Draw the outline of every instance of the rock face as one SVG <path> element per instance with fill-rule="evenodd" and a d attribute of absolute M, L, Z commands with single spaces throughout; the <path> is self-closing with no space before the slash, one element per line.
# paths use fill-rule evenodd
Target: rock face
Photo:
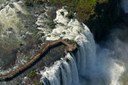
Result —
<path fill-rule="evenodd" d="M 11 18 L 12 22 L 14 18 L 18 21 L 10 24 L 12 24 L 13 25 L 7 24 L 9 25 L 5 26 L 6 22 L 2 22 L 4 30 L 1 31 L 2 34 L 4 34 L 4 32 L 8 32 L 6 29 L 11 26 L 14 32 L 13 34 L 15 34 L 13 38 L 11 34 L 8 34 L 5 35 L 4 39 L 8 38 L 7 39 L 8 42 L 9 40 L 9 36 L 11 36 L 10 40 L 11 39 L 14 40 L 14 41 L 11 41 L 11 45 L 9 42 L 8 45 L 10 46 L 14 45 L 18 50 L 16 48 L 16 54 L 15 52 L 16 57 L 15 64 L 17 66 L 14 66 L 6 72 L 5 71 L 0 74 L 3 75 L 7 73 L 9 73 L 9 71 L 13 70 L 15 74 L 15 69 L 24 64 L 26 64 L 26 66 L 29 66 L 30 65 L 26 62 L 30 60 L 32 62 L 27 62 L 29 63 L 33 62 L 31 55 L 35 55 L 41 48 L 43 42 L 44 43 L 46 41 L 52 41 L 62 39 L 64 39 L 72 41 L 78 41 L 79 46 L 80 45 L 83 43 L 87 44 L 88 47 L 86 48 L 88 57 L 89 59 L 92 58 L 93 54 L 94 53 L 91 54 L 90 52 L 94 52 L 95 54 L 95 49 L 93 37 L 88 28 L 84 24 L 79 22 L 76 18 L 69 19 L 66 15 L 68 14 L 68 11 L 63 8 L 57 11 L 57 16 L 53 21 L 50 16 L 47 14 L 52 12 L 48 11 L 54 9 L 54 8 L 43 5 L 35 6 L 31 8 L 32 7 L 26 7 L 22 1 L 16 2 L 11 1 L 11 6 L 9 5 L 5 5 L 5 9 L 3 10 L 2 9 L 1 16 L 3 11 L 4 13 L 6 9 L 11 9 L 11 13 L 10 11 L 7 11 L 7 17 Z M 69 54 L 72 49 L 69 49 L 75 46 L 71 45 L 70 46 L 66 44 L 69 47 L 66 47 L 66 50 L 62 49 L 66 46 L 63 46 L 58 48 L 57 47 L 55 51 L 48 53 L 44 59 L 44 60 L 41 61 L 45 61 L 45 62 L 38 64 L 29 69 L 20 76 L 18 76 L 12 80 L 8 82 L 5 83 L 7 84 L 11 84 L 16 85 L 17 83 L 19 84 L 20 82 L 24 83 L 24 77 L 30 69 L 31 70 L 35 69 L 37 73 L 41 75 L 42 68 L 44 72 L 45 71 L 47 67 L 43 67 L 44 65 L 49 67 L 49 68 L 56 63 L 54 61 L 58 60 L 57 62 L 59 62 L 64 61 L 64 66 L 66 62 L 68 62 L 72 63 L 72 69 L 74 69 L 73 74 L 79 75 L 78 74 L 76 64 L 73 64 L 74 63 L 70 62 L 70 59 L 75 63 L 75 61 L 71 55 Z M 86 62 L 84 62 L 86 58 L 85 56 L 83 60 L 80 56 L 79 58 L 77 63 L 79 63 L 78 65 L 79 71 L 83 72 L 85 69 L 85 68 L 82 64 Z M 76 77 L 76 85 L 79 82 L 78 77 Z M 15 43 L 15 39 L 17 41 L 19 42 L 19 45 L 16 41 L 16 46 Z M 20 67 L 18 71 L 17 69 L 17 72 L 21 71 Z M 94 49 L 89 50 L 92 46 Z M 60 52 L 58 53 L 55 56 L 55 52 Z M 86 63 L 89 65 L 90 60 Z M 45 77 L 47 76 L 43 75 L 42 76 L 41 78 Z M 20 6 L 24 6 L 25 7 L 21 10 L 22 7 Z M 2 19 L 5 18 L 4 14 Z M 90 65 L 93 66 L 94 62 Z M 84 73 L 79 74 L 82 76 Z M 42 83 L 43 82 L 42 79 L 41 80 L 39 79 Z M 43 66 L 41 67 L 35 67 L 37 66 Z M 0 84 L 3 84 L 3 82 L 0 82 Z M 5 41 L 2 41 L 2 45 L 4 42 Z M 15 16 L 12 17 L 12 15 L 16 15 Z M 84 51 L 84 47 L 83 50 L 80 52 Z M 42 8 L 44 8 L 43 10 L 42 12 Z M 10 33 L 10 29 L 9 28 L 9 32 Z M 86 38 L 88 39 L 86 42 Z M 84 40 L 83 42 L 80 40 Z M 23 66 L 23 68 L 27 68 L 25 67 Z M 19 24 L 21 25 L 16 25 Z M 23 55 L 26 54 L 25 56 Z M 67 57 L 64 56 L 66 55 Z M 53 62 L 49 62 L 52 61 L 53 61 Z M 55 74 L 50 74 L 53 75 Z M 75 83 L 74 81 L 73 84 Z M 36 20 L 37 18 L 37 22 Z"/>
<path fill-rule="evenodd" d="M 49 36 L 45 33 L 49 33 L 51 30 L 50 26 L 49 26 L 52 22 L 54 26 L 54 24 L 51 18 L 46 14 L 50 12 L 48 11 L 53 9 L 50 7 L 48 7 L 44 4 L 35 6 L 31 8 L 31 7 L 25 5 L 23 1 L 19 1 L 11 0 L 13 1 L 8 1 L 8 2 L 4 4 L 3 2 L 7 2 L 5 1 L 1 2 L 2 6 L 2 7 L 0 10 L 1 19 L 0 20 L 0 72 L 1 76 L 5 76 L 3 78 L 1 77 L 2 80 L 12 77 L 14 76 L 12 75 L 18 75 L 15 73 L 17 73 L 22 70 L 21 69 L 26 68 L 26 66 L 24 67 L 24 63 L 25 64 L 32 59 L 33 56 L 37 54 L 37 53 L 41 48 L 42 45 L 45 41 L 47 36 Z M 65 46 L 61 45 L 63 46 L 55 47 L 59 49 L 57 49 L 53 50 L 55 51 L 53 52 L 48 53 L 47 57 L 42 61 L 44 61 L 40 67 L 40 68 L 44 68 L 41 66 L 49 66 L 57 60 L 64 56 L 65 53 Z M 17 79 L 15 78 L 14 81 L 13 80 L 9 82 L 9 85 L 12 81 L 14 85 L 16 84 L 13 82 L 18 82 L 19 83 L 17 80 L 18 79 L 20 80 L 23 78 L 19 77 Z M 44 25 L 44 30 L 41 30 L 38 28 L 42 26 L 43 27 Z M 43 19 L 43 22 L 40 22 L 39 18 Z M 58 52 L 57 55 L 55 57 L 55 52 Z M 29 62 L 27 67 L 32 63 Z M 22 68 L 19 68 L 19 67 L 19 66 L 23 66 Z M 20 70 L 14 71 L 18 68 Z M 71 50 L 67 48 L 66 48 L 67 50 Z M 0 82 L 0 85 L 3 83 L 1 82 Z M 38 23 L 41 23 L 41 25 L 39 24 Z M 35 68 L 38 69 L 38 67 Z M 9 75 L 9 76 L 6 75 L 10 74 Z M 24 72 L 23 75 L 25 74 Z M 59 52 L 57 51 L 61 51 Z M 36 21 L 37 19 L 37 22 Z M 44 35 L 45 34 L 47 35 Z"/>
<path fill-rule="evenodd" d="M 45 85 L 121 85 L 121 78 L 127 67 L 125 64 L 127 65 L 127 43 L 126 45 L 116 38 L 115 42 L 117 43 L 111 44 L 111 49 L 108 49 L 101 46 L 97 46 L 95 42 L 92 34 L 86 25 L 80 22 L 74 17 L 69 18 L 67 14 L 69 13 L 65 8 L 59 9 L 55 11 L 55 8 L 53 7 L 47 6 L 47 4 L 40 4 L 36 3 L 31 6 L 26 6 L 23 0 L 15 1 L 12 0 L 4 4 L 0 10 L 0 38 L 0 69 L 1 79 L 5 79 L 9 76 L 2 77 L 7 73 L 11 72 L 9 77 L 13 77 L 13 75 L 17 75 L 16 77 L 9 81 L 0 82 L 0 85 L 31 85 L 35 84 L 39 85 L 43 83 Z M 78 49 L 71 53 L 76 47 L 74 41 L 78 44 Z M 127 85 L 127 76 L 125 74 L 124 79 Z M 8 69 L 4 70 L 3 68 L 6 63 Z M 10 62 L 15 59 L 13 64 L 14 65 L 10 66 Z M 56 12 L 56 16 L 54 20 L 51 15 L 55 15 Z M 47 40 L 48 44 L 44 44 Z M 17 73 L 21 74 L 20 77 Z M 121 52 L 122 48 L 124 52 Z M 44 52 L 44 56 L 42 55 Z M 5 62 L 9 60 L 9 62 Z"/>
<path fill-rule="evenodd" d="M 37 62 L 42 58 L 40 57 L 44 57 L 43 60 L 43 64 L 45 64 L 41 67 L 47 66 L 51 63 L 57 61 L 55 60 L 59 59 L 65 55 L 59 56 L 58 54 L 56 57 L 52 57 L 48 55 L 45 57 L 45 56 L 51 48 L 53 48 L 57 46 L 58 45 L 65 45 L 65 50 L 61 51 L 63 53 L 65 51 L 69 52 L 73 52 L 76 48 L 76 44 L 74 43 L 70 43 L 70 44 L 67 42 L 61 39 L 59 40 L 57 40 L 52 42 L 48 42 L 48 43 L 43 45 L 42 49 L 40 50 L 39 51 L 36 55 L 32 57 L 32 59 L 23 65 L 20 66 L 14 70 L 7 72 L 9 73 L 1 74 L 0 77 L 1 82 L 3 80 L 8 80 L 13 78 L 30 67 L 36 62 Z M 56 55 L 51 55 L 54 56 Z"/>

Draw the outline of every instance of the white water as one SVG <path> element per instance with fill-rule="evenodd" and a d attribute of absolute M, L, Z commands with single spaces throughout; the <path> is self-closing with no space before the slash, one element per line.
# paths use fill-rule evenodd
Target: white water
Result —
<path fill-rule="evenodd" d="M 22 49 L 22 51 L 25 50 L 25 46 L 26 45 L 32 45 L 30 44 L 36 41 L 40 39 L 38 39 L 38 34 L 35 32 L 37 31 L 36 27 L 35 29 L 32 22 L 35 20 L 30 18 L 32 17 L 33 18 L 34 14 L 30 13 L 32 14 L 30 15 L 27 10 L 26 10 L 24 5 L 22 1 L 17 2 L 13 1 L 12 2 L 4 3 L 3 4 L 3 8 L 0 9 L 0 69 L 0 73 L 5 73 L 9 71 L 7 70 L 13 69 L 20 65 L 25 63 L 30 57 L 31 56 L 35 55 L 36 50 L 37 50 L 36 48 L 32 49 L 28 49 L 32 51 L 28 51 L 31 52 L 26 54 L 30 54 L 26 56 L 24 53 L 18 52 L 21 53 L 17 55 L 17 52 Z M 16 66 L 11 67 L 8 69 L 6 69 L 6 71 L 1 69 L 3 67 L 11 61 L 11 62 L 15 62 Z M 20 44 L 24 44 L 24 47 L 21 48 Z M 27 39 L 27 38 L 32 37 L 31 39 Z M 34 47 L 32 46 L 31 46 L 32 48 Z M 26 17 L 27 15 L 27 19 Z M 27 23 L 27 27 L 26 25 Z M 19 49 L 20 47 L 21 49 Z M 15 60 L 16 58 L 16 62 Z M 36 37 L 35 35 L 36 34 Z"/>
<path fill-rule="evenodd" d="M 51 29 L 49 25 L 45 23 L 51 23 L 53 22 L 48 19 L 48 17 L 47 13 L 43 13 L 39 16 L 38 17 L 36 23 L 38 27 L 36 28 L 41 31 L 38 32 L 40 33 L 41 32 L 45 33 L 45 36 L 40 37 L 42 38 L 46 37 L 46 40 L 56 40 L 60 38 L 73 40 L 77 42 L 78 46 L 78 51 L 74 54 L 72 54 L 68 53 L 65 57 L 60 60 L 56 62 L 49 68 L 46 67 L 45 70 L 40 71 L 41 75 L 42 73 L 42 78 L 39 80 L 45 83 L 45 85 L 123 85 L 121 79 L 122 74 L 127 70 L 127 58 L 127 44 L 117 39 L 114 43 L 111 43 L 112 47 L 116 48 L 114 49 L 108 49 L 96 44 L 93 38 L 93 36 L 87 26 L 80 22 L 75 18 L 71 19 L 69 19 L 65 16 L 68 14 L 68 11 L 64 9 L 60 9 L 55 13 L 57 13 L 56 18 L 53 20 L 56 25 L 54 29 L 53 28 Z M 19 30 L 26 30 L 23 23 L 20 20 L 19 16 L 17 12 L 21 12 L 21 14 L 26 15 L 28 14 L 26 10 L 17 3 L 15 2 L 14 4 L 13 2 L 14 8 L 12 8 L 8 5 L 5 6 L 5 8 L 0 10 L 0 23 L 2 26 L 0 30 L 6 30 L 11 27 L 17 33 L 21 31 Z M 122 5 L 123 3 L 123 8 L 127 13 L 127 3 L 126 5 L 127 0 L 123 0 Z M 12 39 L 12 40 L 24 43 L 21 38 L 17 37 L 16 38 L 17 34 L 14 38 L 18 39 L 16 40 Z M 62 11 L 64 14 L 63 16 L 61 13 Z M 0 34 L 1 36 L 2 38 L 2 34 Z M 0 2 L 0 3 L 4 3 L 2 2 Z"/>
<path fill-rule="evenodd" d="M 49 85 L 48 83 L 49 81 L 50 85 L 121 85 L 121 81 L 119 81 L 122 74 L 125 70 L 125 68 L 122 62 L 117 59 L 112 58 L 115 57 L 116 57 L 116 51 L 115 53 L 108 49 L 103 48 L 95 44 L 93 37 L 93 36 L 87 27 L 87 26 L 82 23 L 80 23 L 77 19 L 73 18 L 74 19 L 68 19 L 65 15 L 69 13 L 64 9 L 61 9 L 56 12 L 57 15 L 55 19 L 54 20 L 55 23 L 57 23 L 55 28 L 53 29 L 51 33 L 47 34 L 49 35 L 51 35 L 46 38 L 48 40 L 56 40 L 60 38 L 66 39 L 75 40 L 79 46 L 78 49 L 77 53 L 70 55 L 72 54 L 68 54 L 64 57 L 66 58 L 56 62 L 55 63 L 51 68 L 46 68 L 45 71 L 41 71 L 42 76 L 43 76 L 41 80 L 42 81 L 47 85 Z M 61 13 L 62 11 L 64 14 L 63 16 Z M 68 62 L 65 60 L 66 59 L 68 59 Z M 97 49 L 97 53 L 96 51 Z"/>

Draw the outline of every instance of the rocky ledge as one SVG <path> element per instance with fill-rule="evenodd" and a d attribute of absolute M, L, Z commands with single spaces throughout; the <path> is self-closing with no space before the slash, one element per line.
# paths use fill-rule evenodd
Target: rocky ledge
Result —
<path fill-rule="evenodd" d="M 66 40 L 60 39 L 59 40 L 51 41 L 46 42 L 48 43 L 43 44 L 42 49 L 40 49 L 38 53 L 34 56 L 33 55 L 32 59 L 23 65 L 20 66 L 14 70 L 9 71 L 9 72 L 4 74 L 0 74 L 0 81 L 9 80 L 10 80 L 22 73 L 28 69 L 33 66 L 40 61 L 43 61 L 43 66 L 41 67 L 48 66 L 53 62 L 54 62 L 62 57 L 63 57 L 64 57 L 67 52 L 73 52 L 77 47 L 76 43 L 70 40 Z M 61 49 L 59 50 L 63 52 L 60 53 L 64 55 L 62 56 L 62 55 L 60 56 L 56 56 L 55 58 L 48 56 L 49 55 L 49 51 L 50 51 L 55 48 L 57 47 Z M 56 53 L 56 55 L 59 55 L 57 53 Z M 56 52 L 58 51 L 53 51 Z M 51 55 L 54 56 L 55 56 L 55 55 Z"/>

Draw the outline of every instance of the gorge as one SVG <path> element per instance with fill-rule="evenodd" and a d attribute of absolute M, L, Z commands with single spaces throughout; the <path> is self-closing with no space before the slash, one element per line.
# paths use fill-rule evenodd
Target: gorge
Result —
<path fill-rule="evenodd" d="M 7 72 L 3 70 L 6 70 L 15 69 L 19 66 L 26 63 L 32 58 L 31 56 L 36 54 L 39 50 L 42 43 L 49 41 L 55 41 L 61 39 L 67 39 L 76 42 L 78 46 L 76 52 L 67 52 L 65 56 L 55 61 L 48 68 L 47 66 L 42 69 L 37 69 L 39 70 L 37 74 L 40 74 L 39 82 L 45 85 L 128 85 L 128 61 L 127 63 L 128 55 L 128 49 L 127 36 L 128 20 L 127 22 L 128 16 L 128 0 L 120 0 L 120 9 L 124 12 L 120 15 L 121 19 L 118 23 L 113 25 L 112 29 L 108 35 L 108 39 L 100 43 L 96 43 L 93 35 L 88 27 L 83 23 L 76 19 L 75 12 L 72 18 L 68 18 L 67 16 L 69 12 L 63 7 L 59 9 L 50 6 L 44 3 L 39 5 L 35 4 L 35 5 L 29 7 L 24 4 L 24 0 L 17 0 L 19 1 L 12 0 L 8 1 L 4 0 L 1 0 L 0 15 L 0 71 L 1 75 Z M 0 85 L 35 85 L 33 84 L 26 83 L 25 79 L 29 79 L 26 74 L 21 76 L 18 80 L 14 79 L 10 81 L 4 81 L 0 82 Z M 14 61 L 16 65 L 10 66 L 10 62 Z M 7 66 L 10 69 L 3 68 Z M 59 54 L 55 52 L 56 56 Z M 17 52 L 14 54 L 11 52 Z M 3 57 L 6 56 L 7 58 Z"/>

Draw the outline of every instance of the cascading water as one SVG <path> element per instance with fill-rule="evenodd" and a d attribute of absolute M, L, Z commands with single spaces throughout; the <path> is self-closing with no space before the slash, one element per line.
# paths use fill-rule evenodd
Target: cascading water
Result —
<path fill-rule="evenodd" d="M 93 36 L 89 30 L 84 24 L 77 21 L 78 20 L 74 18 L 72 19 L 68 19 L 65 15 L 69 13 L 64 9 L 61 9 L 56 12 L 57 14 L 56 18 L 54 20 L 56 24 L 56 28 L 52 30 L 52 31 L 46 39 L 49 40 L 56 40 L 60 38 L 73 40 L 76 41 L 79 46 L 78 50 L 77 51 L 74 55 L 68 54 L 68 56 L 73 57 L 72 60 L 68 59 L 68 61 L 64 60 L 56 63 L 51 67 L 53 68 L 46 68 L 45 71 L 41 71 L 42 75 L 43 76 L 41 81 L 45 80 L 44 81 L 44 83 L 47 85 L 47 82 L 50 82 L 50 85 L 119 85 L 122 83 L 120 82 L 119 81 L 121 76 L 125 69 L 123 65 L 119 60 L 112 58 L 114 57 L 118 56 L 117 55 L 109 49 L 106 49 L 101 47 L 97 45 L 97 49 L 96 49 L 96 45 L 94 41 Z M 69 62 L 75 63 L 73 64 L 76 66 L 71 67 Z M 61 78 L 56 76 L 61 75 L 63 79 L 59 79 Z M 76 77 L 76 79 L 72 79 L 74 78 L 74 76 Z M 63 11 L 64 15 L 61 14 Z M 65 64 L 67 65 L 63 66 L 65 62 Z M 73 75 L 72 73 L 75 73 L 75 75 Z M 66 74 L 65 72 L 66 69 Z M 77 83 L 72 83 L 75 82 Z M 54 80 L 54 84 L 53 82 Z M 97 50 L 97 53 L 96 51 Z M 75 70 L 72 70 L 73 69 Z"/>
<path fill-rule="evenodd" d="M 80 45 L 79 49 L 74 57 L 73 58 L 73 54 L 71 57 L 71 54 L 67 54 L 66 59 L 67 60 L 60 61 L 59 66 L 57 62 L 57 65 L 56 63 L 54 68 L 54 65 L 50 71 L 49 72 L 46 68 L 46 72 L 41 72 L 44 80 L 47 78 L 47 79 L 50 83 L 50 85 L 79 85 L 80 83 L 85 84 L 85 79 L 92 81 L 91 78 L 93 77 L 92 75 L 95 69 L 94 70 L 95 64 L 95 58 L 96 54 L 95 50 L 95 43 L 92 35 L 88 28 L 82 23 L 78 22 L 78 20 L 74 18 L 75 19 L 69 19 L 65 16 L 68 14 L 67 10 L 63 9 L 61 9 L 57 11 L 57 15 L 55 19 L 54 20 L 56 24 L 56 28 L 52 30 L 52 32 L 48 34 L 50 37 L 49 36 L 45 39 L 50 40 L 56 40 L 60 38 L 74 40 L 78 43 L 79 47 Z M 60 79 L 61 78 L 56 76 L 61 75 L 62 78 Z M 64 15 L 61 14 L 63 11 Z M 44 82 L 45 84 L 45 81 Z"/>
<path fill-rule="evenodd" d="M 24 5 L 23 4 L 22 0 L 18 2 L 16 2 L 12 0 L 11 4 L 5 5 L 3 9 L 0 10 L 0 43 L 3 47 L 5 42 L 4 39 L 6 39 L 7 45 L 11 45 L 14 48 L 12 45 L 14 45 L 16 49 L 20 43 L 24 44 L 27 46 L 31 42 L 41 40 L 57 40 L 61 38 L 64 39 L 69 39 L 77 42 L 78 46 L 76 53 L 67 53 L 65 57 L 66 58 L 62 58 L 54 63 L 53 65 L 49 67 L 45 67 L 45 69 L 40 71 L 40 73 L 42 76 L 40 80 L 42 82 L 46 85 L 127 85 L 127 77 L 128 79 L 127 70 L 128 66 L 127 65 L 127 53 L 128 49 L 127 48 L 127 44 L 116 37 L 115 36 L 117 32 L 112 35 L 112 37 L 114 37 L 114 41 L 109 43 L 108 49 L 95 43 L 92 33 L 90 31 L 87 26 L 82 23 L 79 22 L 75 17 L 71 19 L 67 18 L 68 11 L 63 8 L 56 11 L 56 18 L 52 21 L 48 15 L 47 16 L 47 11 L 52 9 L 52 7 L 43 7 L 46 12 L 42 13 L 42 11 L 38 16 L 38 11 L 33 11 L 34 9 L 39 10 L 38 7 L 33 7 L 33 9 L 29 8 L 28 9 L 21 7 Z M 126 5 L 127 0 L 123 0 L 122 3 L 122 7 L 127 14 L 127 3 Z M 33 40 L 29 42 L 23 39 L 28 35 L 32 37 Z M 39 34 L 44 34 L 44 36 L 37 36 L 40 38 L 38 38 L 34 36 Z M 11 35 L 11 43 L 13 44 L 8 44 L 9 39 Z M 50 25 L 54 25 L 54 23 L 56 27 L 52 26 L 52 30 Z M 19 57 L 18 61 L 16 62 L 21 62 Z M 2 60 L 0 60 L 0 64 L 2 64 Z M 1 3 L 5 2 L 1 0 L 0 3 Z M 33 12 L 35 13 L 36 12 L 37 14 L 32 14 Z M 0 56 L 4 56 L 1 53 Z M 124 72 L 125 76 L 122 76 Z M 14 32 L 12 36 L 12 31 Z M 27 15 L 27 19 L 25 19 L 26 17 Z M 37 21 L 35 20 L 37 17 Z M 0 85 L 4 85 L 2 82 L 2 84 Z M 0 48 L 2 48 L 1 45 Z M 31 16 L 36 16 L 34 17 Z M 34 50 L 29 50 L 32 51 Z"/>

